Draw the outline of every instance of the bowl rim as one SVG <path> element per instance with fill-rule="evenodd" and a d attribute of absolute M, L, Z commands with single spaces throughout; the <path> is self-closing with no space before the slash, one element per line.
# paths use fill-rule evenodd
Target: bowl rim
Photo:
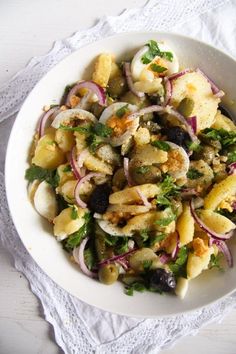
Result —
<path fill-rule="evenodd" d="M 48 74 L 56 68 L 62 65 L 72 57 L 77 55 L 77 52 L 84 49 L 88 49 L 90 45 L 109 39 L 123 37 L 135 34 L 155 36 L 172 36 L 177 39 L 180 38 L 193 41 L 194 42 L 214 50 L 227 57 L 236 64 L 236 59 L 230 54 L 226 53 L 221 49 L 219 49 L 208 43 L 192 37 L 181 34 L 168 31 L 130 31 L 111 35 L 101 38 L 96 42 L 94 41 L 83 46 L 67 55 L 43 75 L 33 88 L 27 95 L 17 114 L 9 136 L 5 157 L 5 165 L 4 174 L 6 197 L 9 210 L 15 228 L 21 241 L 29 255 L 49 278 L 53 280 L 55 283 L 69 294 L 75 297 L 79 300 L 100 310 L 106 311 L 110 313 L 128 317 L 144 319 L 155 319 L 166 318 L 179 315 L 188 314 L 212 305 L 218 301 L 222 300 L 231 294 L 236 290 L 236 287 L 216 299 L 207 301 L 204 305 L 198 305 L 190 309 L 183 311 L 177 311 L 172 314 L 150 315 L 130 314 L 120 311 L 116 311 L 116 309 L 109 309 L 104 306 L 97 306 L 90 302 L 87 302 L 71 292 L 60 284 L 50 276 L 47 273 L 46 269 L 34 259 L 32 255 L 30 254 L 22 237 L 19 224 L 15 220 L 15 216 L 12 212 L 10 193 L 10 185 L 8 182 L 11 171 L 11 165 L 9 157 L 13 142 L 16 127 L 16 123 L 22 111 L 37 89 L 40 84 L 46 79 Z"/>

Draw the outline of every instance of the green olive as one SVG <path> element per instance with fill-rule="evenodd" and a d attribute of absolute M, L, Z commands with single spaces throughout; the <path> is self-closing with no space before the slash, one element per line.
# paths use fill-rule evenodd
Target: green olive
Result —
<path fill-rule="evenodd" d="M 108 90 L 107 88 L 108 93 L 110 96 L 115 98 L 119 97 L 127 91 L 127 84 L 125 78 L 122 76 L 118 76 L 113 78 L 108 82 Z"/>
<path fill-rule="evenodd" d="M 185 117 L 190 117 L 190 116 L 192 113 L 194 106 L 194 101 L 190 98 L 187 97 L 183 99 L 182 100 L 179 104 L 177 110 L 178 108 L 179 113 L 180 113 Z"/>
<path fill-rule="evenodd" d="M 108 285 L 112 284 L 118 279 L 119 273 L 117 266 L 114 264 L 107 264 L 100 267 L 98 274 L 100 282 L 101 282 Z"/>
<path fill-rule="evenodd" d="M 212 146 L 206 145 L 201 148 L 199 152 L 194 152 L 194 156 L 193 154 L 194 159 L 198 160 L 202 159 L 203 160 L 208 164 L 210 165 L 215 157 L 216 153 L 216 151 Z"/>

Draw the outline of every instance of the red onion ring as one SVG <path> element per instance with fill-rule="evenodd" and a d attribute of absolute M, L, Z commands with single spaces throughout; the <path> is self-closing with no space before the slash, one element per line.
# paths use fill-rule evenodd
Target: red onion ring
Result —
<path fill-rule="evenodd" d="M 151 105 L 153 106 L 146 107 L 142 109 L 140 109 L 140 110 L 130 114 L 128 117 L 132 119 L 146 114 L 149 113 L 156 112 L 165 113 L 165 107 L 158 105 Z"/>
<path fill-rule="evenodd" d="M 93 92 L 97 95 L 99 104 L 102 106 L 105 106 L 106 104 L 106 97 L 105 90 L 99 85 L 92 81 L 83 81 L 76 84 L 72 88 L 69 92 L 67 96 L 65 104 L 70 107 L 70 100 L 71 96 L 76 95 L 78 91 L 82 88 L 85 88 Z"/>
<path fill-rule="evenodd" d="M 169 104 L 172 96 L 172 85 L 171 81 L 167 78 L 165 76 L 164 81 L 165 91 L 165 95 L 164 104 L 162 105 L 167 106 Z"/>
<path fill-rule="evenodd" d="M 74 194 L 75 199 L 78 205 L 83 209 L 87 207 L 87 204 L 83 201 L 81 199 L 79 194 L 81 186 L 84 182 L 88 181 L 92 178 L 95 177 L 99 177 L 103 175 L 100 173 L 94 173 L 92 172 L 88 174 L 80 179 L 77 183 L 75 187 Z"/>
<path fill-rule="evenodd" d="M 128 263 L 126 259 L 119 259 L 121 260 L 117 260 L 116 262 L 121 265 L 123 269 L 127 271 L 129 268 L 129 267 Z"/>
<path fill-rule="evenodd" d="M 85 263 L 84 256 L 84 250 L 87 243 L 89 239 L 87 236 L 81 243 L 79 247 L 73 249 L 73 256 L 76 263 L 79 264 L 81 271 L 88 276 L 92 278 L 98 278 L 98 274 L 89 270 L 86 265 Z"/>
<path fill-rule="evenodd" d="M 192 215 L 195 221 L 201 229 L 205 232 L 211 237 L 218 240 L 225 240 L 229 239 L 232 235 L 233 233 L 232 231 L 226 234 L 220 234 L 215 232 L 207 227 L 203 222 L 198 216 L 195 211 L 193 200 L 191 200 L 189 204 L 190 206 L 191 215 Z"/>
<path fill-rule="evenodd" d="M 131 175 L 130 177 L 129 170 L 129 159 L 125 157 L 123 161 L 124 173 L 127 180 L 129 186 L 132 186 L 133 183 L 132 182 Z"/>
<path fill-rule="evenodd" d="M 224 241 L 214 240 L 213 239 L 212 244 L 215 244 L 218 248 L 224 255 L 226 259 L 228 265 L 231 269 L 233 266 L 233 258 L 231 252 L 228 247 Z"/>
<path fill-rule="evenodd" d="M 161 263 L 164 264 L 168 263 L 172 259 L 171 256 L 165 253 L 163 253 L 159 258 Z"/>
<path fill-rule="evenodd" d="M 129 62 L 125 62 L 124 65 L 124 71 L 128 86 L 131 92 L 136 96 L 140 98 L 145 96 L 146 95 L 142 92 L 138 91 L 135 89 L 132 77 L 130 64 Z"/>
<path fill-rule="evenodd" d="M 182 115 L 173 108 L 170 106 L 166 106 L 165 108 L 165 112 L 172 115 L 176 117 L 179 121 L 180 122 L 185 125 L 187 131 L 190 137 L 193 142 L 198 142 L 198 138 L 197 137 L 194 133 L 192 128 L 188 123 L 184 116 Z"/>
<path fill-rule="evenodd" d="M 88 149 L 84 149 L 79 155 L 78 160 L 77 158 L 77 163 L 80 169 L 81 168 L 83 167 L 84 160 L 85 162 L 86 156 L 87 156 L 89 152 Z"/>
<path fill-rule="evenodd" d="M 195 135 L 197 132 L 197 117 L 195 116 L 191 116 L 193 117 L 188 117 L 186 120 L 189 125 L 192 129 Z"/>
<path fill-rule="evenodd" d="M 138 249 L 134 248 L 136 249 L 129 250 L 129 251 L 119 255 L 117 255 L 102 261 L 99 264 L 99 266 L 106 264 L 108 264 L 112 262 L 114 262 L 127 257 L 129 255 L 136 251 Z"/>
<path fill-rule="evenodd" d="M 184 188 L 186 189 L 182 189 L 181 193 L 181 197 L 185 198 L 183 197 L 196 196 L 200 194 L 193 188 Z"/>
<path fill-rule="evenodd" d="M 59 106 L 57 106 L 50 109 L 46 112 L 43 113 L 40 118 L 38 130 L 39 138 L 41 138 L 44 134 L 45 128 L 48 121 L 53 114 L 57 111 Z"/>
<path fill-rule="evenodd" d="M 191 72 L 192 71 L 188 68 L 185 69 L 177 73 L 175 73 L 167 77 L 169 80 L 174 80 L 186 74 L 187 73 Z"/>
<path fill-rule="evenodd" d="M 232 163 L 226 167 L 228 167 L 228 173 L 229 175 L 236 174 L 236 162 Z"/>
<path fill-rule="evenodd" d="M 197 68 L 196 71 L 197 72 L 203 75 L 207 80 L 211 86 L 211 88 L 212 92 L 215 96 L 220 98 L 224 96 L 224 92 L 218 88 L 214 82 L 204 73 L 201 69 Z"/>
<path fill-rule="evenodd" d="M 152 205 L 149 201 L 148 203 L 148 200 L 144 194 L 142 193 L 138 187 L 136 187 L 136 190 L 138 194 L 144 205 L 144 206 L 149 207 L 153 206 Z"/>
<path fill-rule="evenodd" d="M 74 146 L 69 156 L 69 162 L 71 166 L 72 170 L 73 173 L 76 179 L 79 180 L 82 178 L 83 173 L 81 173 L 81 171 L 77 163 L 75 155 L 76 153 L 76 147 Z"/>
<path fill-rule="evenodd" d="M 177 231 L 177 235 L 176 239 L 177 237 L 176 241 L 176 245 L 171 254 L 171 258 L 174 259 L 176 258 L 180 248 L 180 241 L 179 234 Z"/>

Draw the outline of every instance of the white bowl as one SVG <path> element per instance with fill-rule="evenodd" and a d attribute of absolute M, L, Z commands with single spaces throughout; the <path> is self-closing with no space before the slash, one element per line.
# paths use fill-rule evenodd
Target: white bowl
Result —
<path fill-rule="evenodd" d="M 226 93 L 227 101 L 235 99 L 236 85 L 236 63 L 233 59 L 222 52 L 208 45 L 193 39 L 170 33 L 129 33 L 109 37 L 80 49 L 66 58 L 45 75 L 32 91 L 24 103 L 18 115 L 12 130 L 7 150 L 6 165 L 6 189 L 9 206 L 14 223 L 23 243 L 32 257 L 45 272 L 50 277 L 60 286 L 73 295 L 87 303 L 108 311 L 129 316 L 155 317 L 183 313 L 206 305 L 213 302 L 231 292 L 236 288 L 236 273 L 235 268 L 230 269 L 223 273 L 215 271 L 206 271 L 198 278 L 190 282 L 189 291 L 185 299 L 181 300 L 175 296 L 157 294 L 148 292 L 144 293 L 136 293 L 132 298 L 123 293 L 123 286 L 118 282 L 112 286 L 107 286 L 89 278 L 81 273 L 78 268 L 70 262 L 66 253 L 52 235 L 51 226 L 36 213 L 27 196 L 27 182 L 24 178 L 30 145 L 42 107 L 46 104 L 58 103 L 66 85 L 72 83 L 81 78 L 89 78 L 94 58 L 101 52 L 113 52 L 118 60 L 129 58 L 134 54 L 136 50 L 150 39 L 166 41 L 176 53 L 179 59 L 181 67 L 199 67 L 209 75 Z M 236 243 L 232 242 L 231 250 L 236 260 Z M 236 115 L 236 108 L 234 104 L 229 110 Z"/>

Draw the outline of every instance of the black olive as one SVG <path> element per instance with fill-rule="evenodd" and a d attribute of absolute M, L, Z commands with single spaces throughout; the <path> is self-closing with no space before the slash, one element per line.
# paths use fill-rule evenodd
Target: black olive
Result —
<path fill-rule="evenodd" d="M 172 126 L 174 127 L 163 128 L 161 131 L 162 134 L 167 136 L 167 140 L 172 142 L 178 145 L 184 147 L 182 148 L 187 148 L 186 143 L 191 140 L 188 133 L 181 128 L 177 126 Z"/>
<path fill-rule="evenodd" d="M 94 212 L 102 214 L 105 212 L 109 204 L 109 195 L 111 191 L 111 190 L 110 186 L 106 183 L 105 183 L 95 187 L 95 188 L 91 194 L 88 203 L 89 209 Z"/>
<path fill-rule="evenodd" d="M 173 273 L 172 273 L 160 268 L 150 271 L 148 275 L 149 283 L 150 288 L 155 291 L 166 292 L 172 291 L 176 286 L 176 281 L 174 276 Z"/>

